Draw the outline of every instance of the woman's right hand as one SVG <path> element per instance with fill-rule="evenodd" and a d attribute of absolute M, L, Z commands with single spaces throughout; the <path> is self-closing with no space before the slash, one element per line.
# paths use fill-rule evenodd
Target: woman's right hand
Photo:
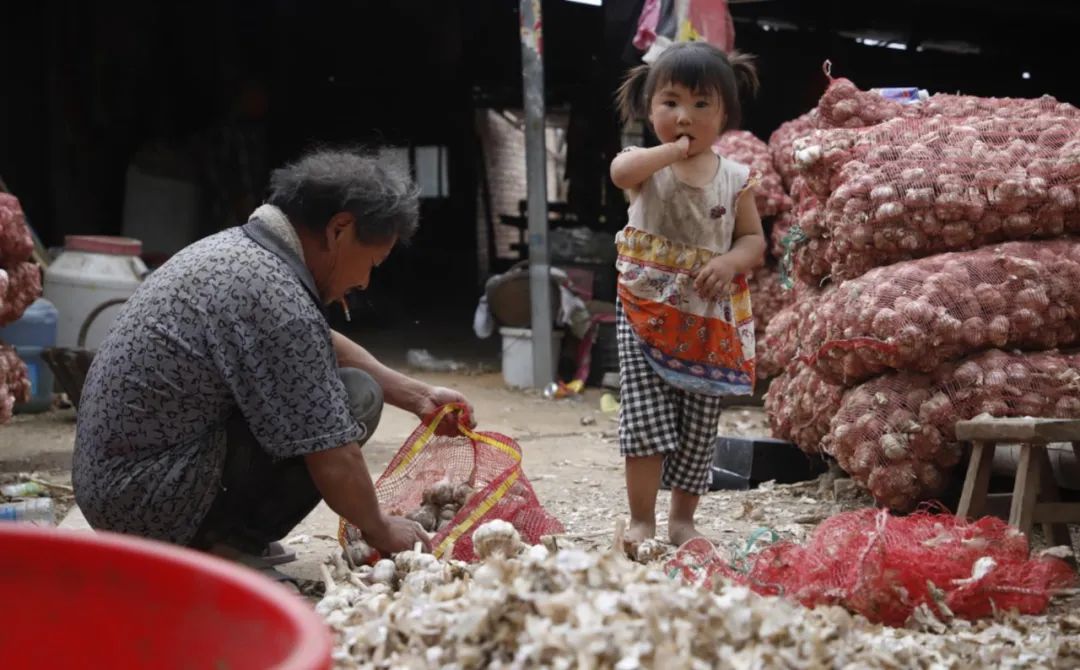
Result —
<path fill-rule="evenodd" d="M 375 524 L 370 528 L 362 528 L 363 539 L 385 557 L 389 556 L 402 551 L 414 549 L 417 542 L 421 543 L 424 552 L 431 552 L 431 538 L 419 523 L 400 516 L 381 515 L 380 523 Z"/>

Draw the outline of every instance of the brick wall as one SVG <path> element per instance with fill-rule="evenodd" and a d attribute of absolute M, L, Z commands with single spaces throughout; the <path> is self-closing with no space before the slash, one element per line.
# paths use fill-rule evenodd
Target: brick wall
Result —
<path fill-rule="evenodd" d="M 499 214 L 518 215 L 519 201 L 526 198 L 527 192 L 524 133 L 522 128 L 523 112 L 500 113 L 496 110 L 486 109 L 477 111 L 477 129 L 483 151 L 490 193 L 492 215 L 495 221 L 494 229 L 496 254 L 500 258 L 517 258 L 517 253 L 509 246 L 518 242 L 520 233 L 517 228 L 499 223 Z M 565 183 L 563 179 L 565 159 L 565 120 L 559 117 L 549 117 L 547 121 L 546 146 L 548 155 L 547 188 L 549 202 L 565 201 Z M 483 190 L 478 187 L 478 255 L 482 277 L 490 265 Z"/>

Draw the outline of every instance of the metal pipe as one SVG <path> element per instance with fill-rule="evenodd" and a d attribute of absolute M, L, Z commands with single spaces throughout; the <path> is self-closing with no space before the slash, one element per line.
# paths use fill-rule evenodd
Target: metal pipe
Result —
<path fill-rule="evenodd" d="M 520 0 L 520 32 L 522 48 L 523 97 L 525 110 L 528 240 L 529 252 L 531 318 L 533 365 L 533 385 L 542 389 L 554 380 L 554 366 L 552 340 L 551 292 L 547 203 L 543 50 L 541 0 Z"/>

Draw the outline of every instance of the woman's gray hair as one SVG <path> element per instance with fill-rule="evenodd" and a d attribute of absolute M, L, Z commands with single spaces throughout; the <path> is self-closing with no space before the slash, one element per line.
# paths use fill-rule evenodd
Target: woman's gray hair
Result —
<path fill-rule="evenodd" d="M 408 175 L 400 169 L 379 161 L 372 154 L 356 150 L 331 150 L 321 149 L 308 154 L 296 161 L 273 171 L 270 178 L 268 203 L 281 209 L 293 224 L 315 231 L 322 231 L 336 214 L 346 212 L 354 215 L 357 238 L 364 243 L 381 243 L 396 237 L 402 243 L 407 242 L 415 232 L 418 224 L 419 190 Z"/>

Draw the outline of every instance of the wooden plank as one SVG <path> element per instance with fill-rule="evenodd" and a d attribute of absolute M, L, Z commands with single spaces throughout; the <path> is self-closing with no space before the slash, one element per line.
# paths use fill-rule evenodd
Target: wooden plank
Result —
<path fill-rule="evenodd" d="M 1080 503 L 1054 502 L 1045 502 L 1036 504 L 1034 512 L 1034 521 L 1039 523 L 1061 525 L 1068 523 L 1080 524 Z"/>
<path fill-rule="evenodd" d="M 1033 418 L 989 418 L 960 421 L 955 425 L 956 436 L 959 441 L 1029 442 L 1043 444 L 1050 442 L 1080 442 L 1080 420 Z"/>
<path fill-rule="evenodd" d="M 1026 534 L 1030 534 L 1033 523 L 1034 511 L 1039 490 L 1040 468 L 1036 450 L 1045 447 L 1038 447 L 1028 444 L 1022 444 L 1014 487 L 1012 504 L 1009 523 L 1019 529 Z"/>
<path fill-rule="evenodd" d="M 1060 504 L 1060 494 L 1046 448 L 1038 450 L 1038 458 L 1041 471 L 1039 501 L 1034 511 L 1034 518 L 1036 522 L 1041 522 L 1045 539 L 1053 546 L 1072 546 L 1071 537 L 1066 522 L 1071 519 L 1065 518 L 1060 518 L 1060 512 L 1077 514 L 1072 520 L 1080 523 L 1080 504 L 1068 506 L 1071 510 L 1067 508 L 1060 510 L 1058 515 L 1053 515 L 1049 509 L 1042 506 L 1046 504 Z"/>
<path fill-rule="evenodd" d="M 986 503 L 993 458 L 996 447 L 995 443 L 975 442 L 973 444 L 959 504 L 957 510 L 957 516 L 964 518 L 978 518 L 986 514 Z"/>

